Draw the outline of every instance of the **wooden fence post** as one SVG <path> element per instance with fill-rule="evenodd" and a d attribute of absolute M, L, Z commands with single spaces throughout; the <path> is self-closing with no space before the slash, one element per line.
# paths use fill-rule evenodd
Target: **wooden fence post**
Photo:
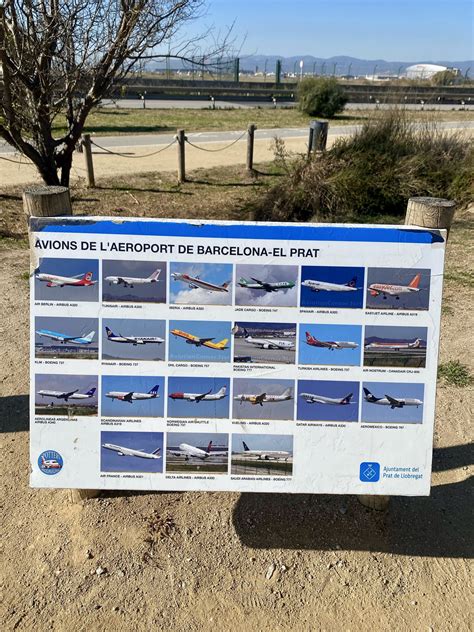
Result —
<path fill-rule="evenodd" d="M 39 217 L 64 216 L 72 215 L 72 209 L 69 188 L 61 186 L 44 186 L 40 185 L 27 188 L 23 192 L 23 207 L 25 212 L 28 216 Z"/>
<path fill-rule="evenodd" d="M 448 229 L 448 235 L 452 223 L 456 207 L 456 202 L 440 198 L 420 197 L 415 197 L 408 200 L 404 224 L 434 229 Z M 380 495 L 382 496 L 359 495 L 358 500 L 366 507 L 382 511 L 388 508 L 390 500 L 390 496 Z"/>
<path fill-rule="evenodd" d="M 85 157 L 85 163 L 87 175 L 88 187 L 91 188 L 95 188 L 95 179 L 94 174 L 92 152 L 91 143 L 91 139 L 90 134 L 83 134 L 83 145 Z"/>
<path fill-rule="evenodd" d="M 186 181 L 185 162 L 185 146 L 186 138 L 184 129 L 178 129 L 177 132 L 178 161 L 178 179 L 179 183 L 183 183 Z"/>
<path fill-rule="evenodd" d="M 253 124 L 249 124 L 247 132 L 247 151 L 246 168 L 248 172 L 253 172 L 254 145 L 254 140 L 255 130 L 258 128 Z"/>

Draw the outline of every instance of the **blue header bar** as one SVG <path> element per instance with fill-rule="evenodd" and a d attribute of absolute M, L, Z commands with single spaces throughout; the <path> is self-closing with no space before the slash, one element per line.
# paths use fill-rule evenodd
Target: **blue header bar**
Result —
<path fill-rule="evenodd" d="M 353 226 L 337 224 L 331 225 L 318 225 L 254 223 L 204 223 L 184 221 L 148 221 L 77 218 L 31 218 L 30 227 L 33 232 L 51 232 L 89 235 L 93 234 L 125 236 L 129 235 L 149 237 L 157 236 L 168 237 L 219 239 L 239 239 L 315 241 L 363 242 L 426 244 L 443 243 L 444 239 L 438 230 L 408 228 L 403 226 L 397 227 L 371 226 Z"/>

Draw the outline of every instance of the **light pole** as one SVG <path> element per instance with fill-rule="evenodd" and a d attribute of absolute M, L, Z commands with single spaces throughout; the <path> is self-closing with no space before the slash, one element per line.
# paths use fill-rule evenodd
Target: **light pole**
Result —
<path fill-rule="evenodd" d="M 324 75 L 325 73 L 326 62 L 323 62 L 322 65 L 321 70 L 321 74 Z"/>
<path fill-rule="evenodd" d="M 265 58 L 264 71 L 264 80 L 266 83 L 267 69 L 267 64 L 268 60 L 266 59 Z"/>
<path fill-rule="evenodd" d="M 333 76 L 335 76 L 336 72 L 337 62 L 333 64 Z"/>
<path fill-rule="evenodd" d="M 294 63 L 293 74 L 295 78 L 297 76 L 296 67 L 298 62 L 297 61 L 296 59 Z"/>
<path fill-rule="evenodd" d="M 351 74 L 352 62 L 350 62 L 348 68 L 348 78 L 350 78 Z"/>
<path fill-rule="evenodd" d="M 314 77 L 316 73 L 315 71 L 317 62 L 315 61 L 313 64 L 313 68 L 312 73 Z"/>
<path fill-rule="evenodd" d="M 303 72 L 304 62 L 303 60 L 300 60 L 299 64 L 300 70 L 300 80 L 302 80 L 303 76 Z"/>
<path fill-rule="evenodd" d="M 378 65 L 376 63 L 373 70 L 373 78 L 375 81 L 376 74 L 376 70 Z"/>

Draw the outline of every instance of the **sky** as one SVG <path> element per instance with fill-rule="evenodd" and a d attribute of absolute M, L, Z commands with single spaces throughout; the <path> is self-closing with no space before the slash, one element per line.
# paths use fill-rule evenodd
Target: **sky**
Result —
<path fill-rule="evenodd" d="M 170 263 L 170 303 L 182 304 L 217 305 L 232 305 L 232 284 L 228 287 L 229 292 L 210 292 L 200 288 L 191 289 L 187 284 L 181 281 L 175 281 L 171 276 L 172 273 L 188 274 L 188 275 L 216 285 L 221 285 L 227 282 L 232 282 L 232 264 L 227 264 L 180 263 Z"/>
<path fill-rule="evenodd" d="M 423 415 L 423 405 L 418 407 L 414 406 L 406 406 L 402 408 L 391 409 L 389 405 L 382 405 L 366 402 L 364 395 L 362 395 L 362 403 L 361 422 L 368 422 L 393 423 L 422 423 Z M 424 384 L 402 383 L 394 383 L 364 382 L 362 386 L 367 388 L 376 398 L 384 398 L 386 394 L 396 399 L 403 398 L 415 398 L 424 401 Z"/>
<path fill-rule="evenodd" d="M 305 380 L 298 380 L 298 387 L 297 412 L 297 419 L 303 421 L 323 421 L 356 422 L 358 418 L 359 382 L 339 381 Z M 352 393 L 351 403 L 347 405 L 308 403 L 299 395 L 302 393 L 308 393 L 333 398 L 343 398 Z"/>
<path fill-rule="evenodd" d="M 293 451 L 293 435 L 287 435 L 253 434 L 245 433 L 240 434 L 232 434 L 232 453 L 239 453 L 244 451 L 243 444 L 244 440 L 250 450 L 280 450 L 292 453 Z"/>
<path fill-rule="evenodd" d="M 263 406 L 258 405 L 254 405 L 248 402 L 233 401 L 233 419 L 257 419 L 280 420 L 294 420 L 294 399 L 284 401 L 263 403 Z M 275 395 L 281 395 L 288 388 L 292 388 L 292 397 L 294 398 L 294 380 L 285 380 L 235 378 L 233 382 L 233 393 L 234 397 L 240 394 L 258 395 L 264 393 Z"/>
<path fill-rule="evenodd" d="M 430 270 L 425 269 L 381 268 L 369 268 L 367 275 L 367 288 L 372 284 L 390 284 L 406 286 L 412 281 L 417 274 L 420 274 L 420 280 L 418 286 L 419 292 L 404 293 L 400 294 L 398 299 L 394 296 L 387 296 L 384 298 L 381 294 L 373 297 L 369 291 L 367 293 L 366 308 L 379 309 L 390 309 L 427 310 L 429 306 Z"/>
<path fill-rule="evenodd" d="M 165 262 L 105 260 L 102 263 L 102 276 L 103 280 L 102 291 L 104 301 L 118 301 L 151 302 L 162 303 L 166 302 L 166 289 L 167 279 Z M 138 278 L 144 278 L 148 277 L 157 269 L 161 270 L 159 278 L 156 283 L 143 284 L 125 287 L 121 284 L 114 285 L 104 280 L 109 276 L 126 276 Z"/>
<path fill-rule="evenodd" d="M 241 48 L 241 54 L 259 54 L 289 56 L 306 54 L 324 58 L 339 55 L 346 55 L 368 59 L 383 59 L 391 61 L 459 60 L 472 59 L 472 3 L 468 0 L 295 0 L 290 3 L 286 0 L 240 0 L 237 4 L 225 0 L 210 0 L 207 15 L 191 28 L 197 31 L 201 25 L 215 25 L 215 30 L 221 32 L 235 21 L 234 33 Z"/>
<path fill-rule="evenodd" d="M 153 360 L 164 360 L 166 348 L 166 322 L 162 320 L 120 319 L 116 319 L 102 318 L 102 355 L 103 359 L 108 359 L 112 358 L 116 359 Z M 106 325 L 110 328 L 115 335 L 130 336 L 150 336 L 162 338 L 164 343 L 150 343 L 136 346 L 128 343 L 120 343 L 109 341 L 105 328 Z"/>
<path fill-rule="evenodd" d="M 72 277 L 85 274 L 87 272 L 93 272 L 92 281 L 98 281 L 98 261 L 89 259 L 44 258 L 40 260 L 39 269 L 36 270 L 36 274 L 41 273 L 57 275 L 67 277 Z M 38 300 L 85 301 L 98 301 L 98 283 L 90 286 L 79 286 L 47 287 L 47 282 L 39 281 L 35 276 L 35 299 Z"/>
<path fill-rule="evenodd" d="M 92 398 L 75 400 L 69 400 L 74 406 L 87 405 L 97 405 L 97 392 L 98 380 L 96 376 L 88 375 L 66 375 L 44 374 L 37 374 L 35 378 L 35 403 L 40 404 L 50 404 L 51 402 L 59 404 L 64 404 L 64 400 L 37 395 L 39 390 L 48 390 L 66 392 L 71 392 L 77 389 L 79 393 L 85 393 L 92 388 L 96 388 L 96 392 Z"/>
<path fill-rule="evenodd" d="M 168 382 L 168 417 L 179 418 L 197 418 L 220 419 L 229 417 L 229 406 L 230 384 L 229 378 L 178 377 L 169 377 Z M 222 387 L 226 387 L 227 391 L 225 397 L 219 400 L 213 401 L 202 400 L 198 402 L 170 398 L 169 395 L 175 392 L 181 392 L 201 394 L 206 393 L 212 389 L 211 393 L 216 394 Z"/>
<path fill-rule="evenodd" d="M 236 272 L 235 305 L 242 305 L 271 306 L 296 306 L 297 302 L 297 290 L 298 270 L 298 266 L 277 266 L 251 265 L 245 264 L 236 266 Z M 252 277 L 263 282 L 278 282 L 287 281 L 295 283 L 294 287 L 290 289 L 286 289 L 275 292 L 268 292 L 261 290 L 255 290 L 239 287 L 238 282 L 241 277 L 245 278 L 248 281 L 253 282 Z"/>
<path fill-rule="evenodd" d="M 132 377 L 130 376 L 102 376 L 102 386 L 101 413 L 103 416 L 116 417 L 163 417 L 164 413 L 164 401 L 165 393 L 163 377 L 149 376 Z M 127 393 L 132 392 L 148 393 L 157 383 L 159 386 L 158 397 L 144 400 L 133 400 L 132 404 L 130 402 L 106 397 L 106 393 L 110 391 L 115 391 Z"/>
<path fill-rule="evenodd" d="M 105 431 L 101 433 L 101 471 L 112 472 L 130 472 L 161 473 L 163 470 L 163 433 L 145 432 Z M 150 453 L 160 448 L 161 459 L 149 459 L 132 456 L 121 456 L 116 452 L 103 447 L 103 443 L 109 443 L 128 448 L 135 449 Z"/>
<path fill-rule="evenodd" d="M 364 297 L 364 268 L 354 267 L 330 266 L 302 266 L 301 282 L 311 280 L 344 285 L 348 284 L 355 276 L 357 291 L 329 291 L 323 290 L 317 291 L 313 291 L 308 287 L 301 285 L 301 306 L 306 307 L 326 307 L 349 308 L 362 308 Z"/>
<path fill-rule="evenodd" d="M 322 325 L 300 324 L 299 331 L 299 351 L 298 364 L 304 364 L 350 366 L 359 366 L 361 359 L 361 326 L 355 325 Z M 309 345 L 306 342 L 306 332 L 310 333 L 312 336 L 320 341 L 327 341 L 354 342 L 359 345 L 356 349 L 338 349 L 322 348 Z"/>
<path fill-rule="evenodd" d="M 214 338 L 213 343 L 217 343 L 224 339 L 228 338 L 227 348 L 222 350 L 209 348 L 205 346 L 198 346 L 187 343 L 185 339 L 171 334 L 169 336 L 169 361 L 178 361 L 223 362 L 230 362 L 231 328 L 231 323 L 215 321 L 210 322 L 204 321 L 184 321 L 170 320 L 169 325 L 169 331 L 177 329 L 201 338 Z"/>
<path fill-rule="evenodd" d="M 373 337 L 382 339 L 388 341 L 409 341 L 411 342 L 418 338 L 419 338 L 426 343 L 427 339 L 427 327 L 391 326 L 365 325 L 365 341 L 366 341 Z"/>

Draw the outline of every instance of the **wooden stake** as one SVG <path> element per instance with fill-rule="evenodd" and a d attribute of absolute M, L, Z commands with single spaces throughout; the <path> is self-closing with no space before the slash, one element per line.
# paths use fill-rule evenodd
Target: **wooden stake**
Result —
<path fill-rule="evenodd" d="M 95 188 L 95 180 L 92 155 L 91 140 L 90 134 L 84 134 L 83 139 L 83 144 L 85 159 L 85 163 L 87 175 L 88 187 L 91 188 Z"/>
<path fill-rule="evenodd" d="M 255 131 L 258 128 L 253 124 L 249 124 L 247 132 L 247 152 L 246 167 L 248 172 L 253 172 L 254 143 L 254 139 Z"/>
<path fill-rule="evenodd" d="M 186 138 L 184 129 L 178 129 L 177 132 L 178 159 L 178 179 L 179 183 L 183 183 L 186 181 L 185 160 L 185 146 Z"/>
<path fill-rule="evenodd" d="M 72 209 L 69 188 L 61 186 L 44 186 L 40 185 L 27 188 L 23 192 L 23 207 L 25 212 L 28 216 L 37 217 L 68 216 L 72 214 Z"/>

